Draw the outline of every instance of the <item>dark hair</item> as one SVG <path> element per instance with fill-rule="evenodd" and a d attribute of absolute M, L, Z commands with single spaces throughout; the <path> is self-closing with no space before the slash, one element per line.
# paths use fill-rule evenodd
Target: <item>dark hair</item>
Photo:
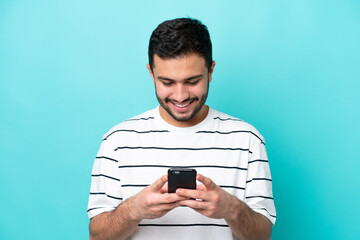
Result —
<path fill-rule="evenodd" d="M 155 54 L 164 59 L 169 58 L 181 57 L 190 53 L 196 53 L 203 57 L 204 57 L 207 68 L 210 69 L 212 62 L 212 46 L 209 33 L 207 27 L 198 20 L 190 18 L 176 18 L 178 19 L 169 20 L 162 23 L 154 30 L 150 38 L 148 54 L 149 56 L 149 64 L 152 71 L 155 63 L 153 62 Z"/>

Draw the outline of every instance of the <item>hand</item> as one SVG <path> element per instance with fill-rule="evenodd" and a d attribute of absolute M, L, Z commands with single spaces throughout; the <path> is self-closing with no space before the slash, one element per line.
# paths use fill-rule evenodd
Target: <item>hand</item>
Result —
<path fill-rule="evenodd" d="M 164 184 L 168 181 L 167 175 L 163 175 L 162 177 L 158 179 L 152 184 L 148 186 L 131 198 L 129 200 L 130 204 L 129 208 L 131 208 L 132 216 L 134 220 L 140 221 L 143 219 L 152 219 L 161 217 L 171 210 L 181 205 L 178 202 L 187 198 L 180 196 L 175 193 L 167 193 L 167 185 Z"/>
<path fill-rule="evenodd" d="M 236 201 L 234 196 L 230 194 L 214 183 L 211 179 L 200 174 L 197 174 L 197 180 L 204 184 L 202 184 L 197 186 L 197 190 L 183 189 L 177 189 L 176 193 L 177 195 L 188 198 L 185 200 L 181 200 L 179 205 L 184 205 L 189 207 L 193 209 L 203 215 L 207 217 L 214 218 L 221 218 L 228 219 L 232 214 L 232 210 L 237 201 Z M 198 199 L 196 200 L 190 200 L 189 198 Z"/>

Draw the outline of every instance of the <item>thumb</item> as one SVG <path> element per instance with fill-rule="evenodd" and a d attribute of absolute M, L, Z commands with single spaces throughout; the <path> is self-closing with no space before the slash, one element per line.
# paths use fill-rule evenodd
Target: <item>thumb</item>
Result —
<path fill-rule="evenodd" d="M 162 177 L 158 179 L 153 183 L 149 186 L 150 190 L 155 191 L 161 191 L 162 188 L 167 181 L 168 179 L 167 175 L 163 175 Z"/>

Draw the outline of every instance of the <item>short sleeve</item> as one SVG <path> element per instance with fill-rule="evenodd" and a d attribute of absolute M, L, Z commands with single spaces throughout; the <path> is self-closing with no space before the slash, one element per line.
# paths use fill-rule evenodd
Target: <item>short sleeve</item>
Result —
<path fill-rule="evenodd" d="M 89 219 L 90 219 L 99 214 L 105 212 L 110 211 L 116 208 L 123 200 L 122 196 L 120 178 L 118 172 L 118 160 L 115 159 L 113 154 L 114 150 L 109 143 L 108 140 L 103 140 L 101 146 L 95 159 L 92 171 L 90 193 L 89 195 L 88 210 L 87 209 Z"/>
<path fill-rule="evenodd" d="M 264 142 L 261 142 L 250 155 L 248 162 L 248 169 L 245 192 L 245 201 L 251 209 L 265 216 L 274 224 L 276 220 L 276 213 L 273 196 L 272 189 L 272 181 L 268 159 L 265 147 Z"/>

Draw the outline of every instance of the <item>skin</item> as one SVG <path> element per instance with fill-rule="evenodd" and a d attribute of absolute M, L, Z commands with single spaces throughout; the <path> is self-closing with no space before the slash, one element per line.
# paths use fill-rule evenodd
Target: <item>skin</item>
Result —
<path fill-rule="evenodd" d="M 167 186 L 165 184 L 168 180 L 167 175 L 165 175 L 155 181 L 155 182 L 121 204 L 114 210 L 100 214 L 92 218 L 90 222 L 89 229 L 90 234 L 89 237 L 90 240 L 101 239 L 125 239 L 135 230 L 142 219 L 153 219 L 161 217 L 171 210 L 179 206 L 180 206 L 180 201 L 188 198 L 175 194 L 166 194 L 167 190 Z"/>
<path fill-rule="evenodd" d="M 204 120 L 208 112 L 208 106 L 204 105 L 207 97 L 209 85 L 211 80 L 215 62 L 213 62 L 209 70 L 205 65 L 205 59 L 196 54 L 190 54 L 181 57 L 169 59 L 162 59 L 156 55 L 154 57 L 154 65 L 153 72 L 148 64 L 147 67 L 155 85 L 156 95 L 160 104 L 159 110 L 162 118 L 171 125 L 179 127 L 189 127 L 197 124 Z"/>
<path fill-rule="evenodd" d="M 138 224 L 144 219 L 153 219 L 161 217 L 176 207 L 185 205 L 205 216 L 210 218 L 225 219 L 235 236 L 239 239 L 270 239 L 272 226 L 271 222 L 264 216 L 251 210 L 247 205 L 215 184 L 210 178 L 197 174 L 197 180 L 202 183 L 198 185 L 196 190 L 182 189 L 177 189 L 176 193 L 167 193 L 167 175 L 163 176 L 141 191 L 118 206 L 115 210 L 97 215 L 90 222 L 90 239 L 125 239 L 136 229 Z M 209 108 L 205 104 L 215 63 L 214 61 L 209 70 L 205 64 L 205 59 L 194 53 L 180 57 L 169 59 L 162 59 L 155 54 L 154 59 L 154 65 L 152 71 L 149 65 L 146 65 L 153 80 L 160 105 L 159 109 L 161 117 L 170 124 L 177 127 L 188 127 L 196 125 L 206 118 Z"/>
<path fill-rule="evenodd" d="M 270 239 L 271 236 L 272 224 L 266 217 L 252 210 L 243 202 L 234 196 L 230 194 L 214 183 L 211 179 L 200 174 L 197 174 L 197 180 L 203 184 L 198 185 L 196 190 L 182 189 L 177 189 L 176 193 L 180 196 L 187 197 L 187 199 L 180 201 L 180 204 L 189 207 L 203 215 L 210 218 L 225 219 L 237 239 L 246 240 L 255 239 L 253 240 Z M 189 198 L 196 199 L 201 199 L 201 201 L 196 200 L 192 200 Z"/>

